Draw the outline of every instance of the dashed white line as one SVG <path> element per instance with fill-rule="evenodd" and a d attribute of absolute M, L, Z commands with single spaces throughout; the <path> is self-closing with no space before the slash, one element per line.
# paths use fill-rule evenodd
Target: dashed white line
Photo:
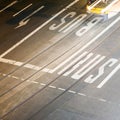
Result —
<path fill-rule="evenodd" d="M 114 103 L 105 99 L 101 98 L 97 98 L 92 96 L 89 96 L 83 93 L 80 93 L 79 91 L 79 93 L 75 91 L 71 90 L 66 91 L 73 94 L 75 94 L 86 97 L 91 98 L 97 100 L 101 102 L 105 102 L 109 104 L 116 104 L 118 103 Z M 53 89 L 57 89 L 61 91 L 65 91 L 67 89 L 61 88 L 59 88 L 55 86 L 49 85 L 48 87 Z M 27 82 L 38 84 L 42 86 L 46 86 L 48 84 L 42 83 L 41 83 L 34 81 L 27 80 Z M 21 78 L 14 76 L 10 76 L 13 78 L 21 80 Z M 6 74 L 0 73 L 0 74 L 4 75 L 8 75 Z M 118 104 L 119 105 L 120 107 L 120 104 Z"/>
<path fill-rule="evenodd" d="M 18 66 L 20 66 L 24 64 L 24 62 L 14 61 L 16 60 L 11 60 L 3 58 L 0 58 L 0 62 L 1 62 L 13 65 Z M 25 64 L 23 67 L 35 70 L 37 70 L 37 71 L 41 69 L 41 67 L 30 64 Z"/>
<path fill-rule="evenodd" d="M 65 90 L 67 89 L 62 88 L 58 88 L 58 90 L 66 91 Z"/>
<path fill-rule="evenodd" d="M 107 102 L 107 100 L 101 98 L 97 100 L 104 102 Z"/>
<path fill-rule="evenodd" d="M 19 78 L 15 76 L 10 76 L 15 79 L 19 79 Z"/>
<path fill-rule="evenodd" d="M 39 83 L 41 84 L 40 85 L 45 86 L 47 85 L 43 83 Z"/>
<path fill-rule="evenodd" d="M 87 96 L 85 94 L 81 93 L 76 93 L 81 96 Z"/>
<path fill-rule="evenodd" d="M 48 86 L 51 88 L 56 89 L 56 87 L 54 86 L 50 86 L 52 85 Z"/>

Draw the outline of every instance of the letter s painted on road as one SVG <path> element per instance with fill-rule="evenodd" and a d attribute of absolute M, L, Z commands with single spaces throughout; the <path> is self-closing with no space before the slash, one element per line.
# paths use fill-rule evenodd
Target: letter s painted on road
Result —
<path fill-rule="evenodd" d="M 49 27 L 49 30 L 55 30 L 62 26 L 62 25 L 66 23 L 66 20 L 64 20 L 68 17 L 73 18 L 76 14 L 76 12 L 71 12 L 69 13 L 62 18 L 61 19 L 61 23 L 59 25 L 53 24 Z"/>

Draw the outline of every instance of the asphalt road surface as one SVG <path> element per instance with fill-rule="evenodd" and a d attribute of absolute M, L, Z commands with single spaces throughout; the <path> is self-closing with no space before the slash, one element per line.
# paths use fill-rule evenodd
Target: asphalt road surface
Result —
<path fill-rule="evenodd" d="M 120 51 L 120 13 L 108 20 L 105 22 L 103 16 L 93 14 L 86 12 L 85 6 L 87 1 L 75 0 L 28 0 L 0 0 L 0 120 L 120 120 Z"/>

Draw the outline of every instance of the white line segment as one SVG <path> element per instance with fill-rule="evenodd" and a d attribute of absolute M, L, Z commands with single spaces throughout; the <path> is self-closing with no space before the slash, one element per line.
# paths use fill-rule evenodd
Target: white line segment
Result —
<path fill-rule="evenodd" d="M 102 88 L 104 84 L 106 84 L 115 73 L 119 70 L 120 70 L 120 63 L 107 77 L 96 87 L 98 88 Z"/>
<path fill-rule="evenodd" d="M 12 6 L 18 2 L 19 1 L 14 1 L 8 5 L 4 8 L 0 10 L 0 13 L 7 9 L 8 8 Z"/>
<path fill-rule="evenodd" d="M 13 15 L 13 17 L 17 16 L 18 15 L 22 12 L 28 8 L 33 5 L 32 3 L 28 5 L 24 8 L 18 12 Z"/>

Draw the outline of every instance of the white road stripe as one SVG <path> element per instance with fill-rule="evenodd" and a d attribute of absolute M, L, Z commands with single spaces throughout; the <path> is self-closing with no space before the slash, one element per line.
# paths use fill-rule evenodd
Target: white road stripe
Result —
<path fill-rule="evenodd" d="M 79 56 L 75 59 L 68 65 L 63 69 L 59 72 L 58 73 L 58 74 L 62 74 L 64 72 L 73 65 L 81 59 L 86 55 L 89 53 L 87 52 L 85 52 Z M 59 68 L 64 64 L 66 64 L 64 62 L 62 63 L 61 64 L 57 66 L 55 70 Z M 69 58 L 68 59 L 69 61 Z"/>
<path fill-rule="evenodd" d="M 120 63 L 107 77 L 96 87 L 98 88 L 102 88 L 104 84 L 106 84 L 115 73 L 119 70 L 120 70 Z"/>
<path fill-rule="evenodd" d="M 106 8 L 102 10 L 102 13 L 106 12 L 109 8 L 117 2 L 120 0 L 114 0 L 113 2 L 109 4 Z"/>
<path fill-rule="evenodd" d="M 85 58 L 81 60 L 76 64 L 69 70 L 63 74 L 63 76 L 67 76 L 79 67 L 81 66 L 79 65 L 81 65 L 87 61 L 89 59 L 91 59 L 89 58 L 93 56 L 93 53 L 89 53 L 91 54 L 88 54 Z"/>
<path fill-rule="evenodd" d="M 25 21 L 26 20 L 38 12 L 46 6 L 42 6 L 40 7 L 29 15 L 20 21 Z"/>
<path fill-rule="evenodd" d="M 57 88 L 60 90 L 65 91 L 65 89 L 61 88 Z"/>
<path fill-rule="evenodd" d="M 40 85 L 45 86 L 47 85 L 43 83 L 39 83 L 41 84 Z"/>
<path fill-rule="evenodd" d="M 101 61 L 105 59 L 105 56 L 102 56 L 101 58 L 99 58 L 100 57 L 100 55 L 98 55 L 94 58 L 91 61 L 84 66 L 74 74 L 73 74 L 71 78 L 73 78 L 73 79 L 79 79 L 84 76 L 84 75 L 87 74 L 90 70 L 93 69 L 96 65 L 98 65 Z M 90 68 L 89 65 L 91 65 Z M 99 59 L 98 58 L 99 58 Z M 96 62 L 95 61 L 96 61 Z M 91 64 L 92 64 L 92 65 Z M 87 68 L 87 69 L 86 68 Z M 86 69 L 86 70 L 85 69 Z M 84 71 L 85 70 L 85 71 Z M 82 71 L 83 71 L 83 72 Z"/>
<path fill-rule="evenodd" d="M 51 88 L 56 89 L 56 87 L 54 86 L 50 86 L 52 85 L 48 86 Z"/>
<path fill-rule="evenodd" d="M 18 66 L 20 66 L 24 64 L 24 62 L 20 62 L 16 61 L 3 58 L 0 58 L 0 62 L 1 62 L 13 65 Z M 30 64 L 25 64 L 23 67 L 35 70 L 37 70 L 37 71 L 41 69 L 41 67 Z"/>
<path fill-rule="evenodd" d="M 2 54 L 0 56 L 1 59 L 3 57 L 12 51 L 13 50 L 24 42 L 33 35 L 45 26 L 58 16 L 72 6 L 78 2 L 80 0 L 73 0 L 75 1 L 71 3 L 66 7 L 61 10 L 61 11 L 56 14 L 51 18 L 47 21 L 41 25 L 29 34 L 17 43 L 10 48 Z"/>
<path fill-rule="evenodd" d="M 82 96 L 86 96 L 86 95 L 82 93 L 78 93 L 78 95 Z"/>
<path fill-rule="evenodd" d="M 8 5 L 4 8 L 0 10 L 0 13 L 7 9 L 8 8 L 12 6 L 18 2 L 19 1 L 14 1 Z"/>
<path fill-rule="evenodd" d="M 14 76 L 12 76 L 12 78 L 16 79 L 20 79 L 18 77 Z"/>
<path fill-rule="evenodd" d="M 75 94 L 77 92 L 70 90 L 67 92 Z"/>
<path fill-rule="evenodd" d="M 83 19 L 87 17 L 87 14 L 81 14 L 75 18 L 70 22 L 59 30 L 58 32 L 62 32 L 64 33 L 68 31 L 74 27 L 79 23 L 79 25 L 83 23 L 84 22 Z M 63 31 L 63 30 L 64 30 L 65 31 Z"/>
<path fill-rule="evenodd" d="M 107 102 L 107 100 L 101 98 L 97 100 L 104 102 Z"/>
<path fill-rule="evenodd" d="M 13 15 L 13 17 L 17 16 L 19 14 L 31 6 L 32 6 L 32 3 L 30 4 L 18 12 Z"/>
<path fill-rule="evenodd" d="M 107 27 L 99 34 L 95 37 L 89 42 L 86 44 L 79 50 L 74 54 L 71 56 L 61 64 L 52 70 L 49 71 L 49 73 L 52 73 L 59 69 L 59 68 L 63 66 L 72 59 L 76 56 L 81 52 L 91 45 L 93 43 L 101 36 L 106 32 L 117 23 L 120 19 L 120 17 L 116 18 L 118 19 L 114 19 L 116 20 L 114 21 Z"/>

